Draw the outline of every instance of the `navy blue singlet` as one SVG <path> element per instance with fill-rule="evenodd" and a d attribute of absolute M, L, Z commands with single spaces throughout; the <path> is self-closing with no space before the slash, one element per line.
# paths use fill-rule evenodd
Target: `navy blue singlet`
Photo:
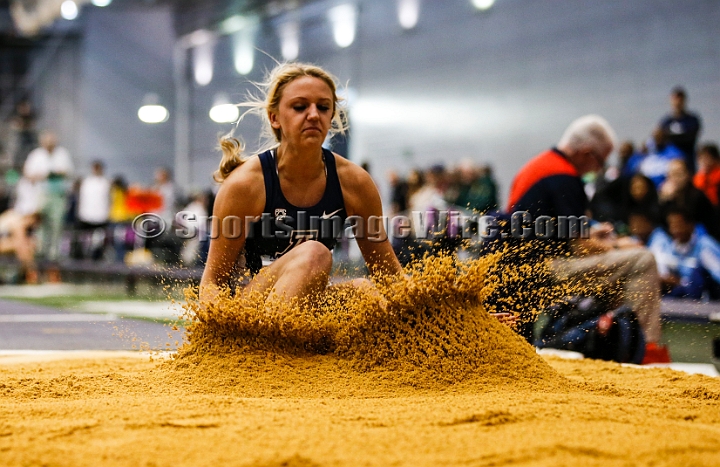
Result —
<path fill-rule="evenodd" d="M 312 207 L 297 207 L 288 202 L 282 192 L 276 166 L 274 150 L 264 152 L 258 156 L 262 166 L 265 188 L 266 201 L 264 210 L 259 221 L 250 223 L 245 246 L 246 266 L 254 276 L 263 266 L 263 258 L 276 259 L 304 241 L 317 240 L 332 250 L 343 233 L 345 220 L 347 216 L 340 184 L 336 168 L 335 157 L 332 152 L 323 148 L 323 154 L 326 170 L 326 185 L 324 193 L 320 201 Z"/>

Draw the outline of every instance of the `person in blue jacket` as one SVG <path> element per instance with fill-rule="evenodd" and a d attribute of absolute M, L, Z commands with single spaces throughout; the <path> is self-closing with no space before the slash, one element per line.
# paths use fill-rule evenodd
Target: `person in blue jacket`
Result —
<path fill-rule="evenodd" d="M 710 298 L 720 299 L 720 244 L 706 232 L 702 226 L 695 224 L 690 213 L 681 209 L 671 209 L 666 216 L 668 233 L 659 227 L 654 231 L 649 240 L 648 247 L 655 256 L 662 282 L 668 296 L 685 298 L 700 299 L 707 293 Z"/>

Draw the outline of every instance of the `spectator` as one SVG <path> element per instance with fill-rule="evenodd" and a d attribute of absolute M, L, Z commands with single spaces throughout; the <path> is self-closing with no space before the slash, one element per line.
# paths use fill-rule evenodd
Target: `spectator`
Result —
<path fill-rule="evenodd" d="M 131 226 L 131 222 L 136 215 L 128 208 L 128 188 L 127 183 L 122 176 L 118 176 L 113 179 L 110 188 L 110 205 L 109 218 L 112 241 L 113 248 L 115 252 L 115 260 L 118 262 L 123 262 L 127 251 L 132 250 L 134 245 L 134 236 Z"/>
<path fill-rule="evenodd" d="M 646 156 L 647 154 L 647 145 L 644 145 L 640 150 L 636 150 L 634 143 L 629 140 L 623 143 L 618 150 L 619 159 L 620 167 L 619 165 L 620 176 L 624 176 L 628 178 L 640 171 L 640 165 Z"/>
<path fill-rule="evenodd" d="M 180 253 L 182 246 L 182 239 L 172 234 L 172 230 L 176 215 L 177 191 L 172 179 L 170 170 L 164 167 L 156 169 L 155 176 L 155 183 L 152 190 L 159 195 L 160 201 L 160 205 L 156 212 L 162 219 L 164 226 L 158 226 L 162 233 L 159 236 L 145 239 L 145 247 L 152 252 L 154 259 L 158 262 L 166 264 L 177 264 L 180 260 Z"/>
<path fill-rule="evenodd" d="M 407 178 L 408 190 L 407 194 L 408 204 L 408 208 L 410 207 L 409 203 L 414 194 L 418 192 L 425 184 L 425 179 L 424 175 L 422 171 L 418 169 L 412 169 L 409 174 Z"/>
<path fill-rule="evenodd" d="M 640 163 L 638 170 L 652 180 L 656 188 L 660 186 L 667 176 L 668 166 L 671 161 L 677 159 L 683 159 L 683 154 L 677 147 L 667 143 L 666 135 L 662 129 L 658 128 L 653 133 L 653 137 L 647 142 L 647 154 Z"/>
<path fill-rule="evenodd" d="M 630 179 L 639 169 L 639 165 L 646 154 L 636 153 L 633 142 L 628 140 L 622 143 L 618 151 L 618 166 L 608 168 L 602 180 L 596 184 L 596 192 L 590 200 L 590 209 L 594 219 L 603 222 L 607 221 L 615 223 L 617 229 L 621 210 L 625 203 L 624 197 L 629 191 Z"/>
<path fill-rule="evenodd" d="M 691 173 L 695 173 L 695 146 L 702 128 L 701 121 L 697 115 L 686 110 L 687 96 L 685 89 L 677 85 L 671 92 L 670 99 L 672 112 L 661 120 L 659 127 L 667 135 L 667 139 L 669 143 L 674 145 L 683 153 L 685 161 Z"/>
<path fill-rule="evenodd" d="M 642 245 L 647 246 L 654 231 L 659 225 L 654 216 L 650 216 L 645 210 L 637 210 L 635 211 L 631 211 L 628 216 L 628 230 L 631 237 L 633 239 Z"/>
<path fill-rule="evenodd" d="M 2 229 L 5 236 L 4 245 L 7 252 L 14 251 L 23 268 L 25 282 L 29 284 L 36 284 L 39 280 L 37 266 L 35 262 L 36 240 L 33 231 L 40 223 L 41 192 L 38 184 L 23 176 L 16 185 L 16 196 L 13 208 L 3 213 L 4 218 Z"/>
<path fill-rule="evenodd" d="M 709 143 L 703 145 L 698 152 L 697 160 L 698 166 L 698 170 L 693 179 L 694 186 L 703 192 L 706 196 L 716 208 L 720 208 L 720 155 L 716 144 Z"/>
<path fill-rule="evenodd" d="M 87 235 L 87 255 L 94 260 L 98 260 L 102 258 L 107 235 L 106 228 L 108 224 L 110 211 L 110 182 L 104 175 L 104 166 L 102 162 L 96 160 L 92 165 L 92 173 L 83 179 L 80 185 L 78 199 L 77 214 L 79 229 Z"/>
<path fill-rule="evenodd" d="M 176 212 L 175 211 L 177 196 L 176 188 L 172 180 L 172 176 L 170 170 L 164 167 L 159 167 L 155 173 L 155 183 L 153 189 L 160 195 L 161 201 L 161 205 L 157 213 L 165 221 L 167 226 L 171 226 L 174 220 Z"/>
<path fill-rule="evenodd" d="M 696 225 L 691 214 L 681 209 L 675 208 L 668 212 L 666 220 L 669 234 L 661 229 L 656 229 L 651 236 L 649 247 L 655 256 L 664 288 L 669 296 L 698 299 L 702 298 L 704 293 L 708 293 L 711 298 L 716 299 L 720 298 L 720 244 L 705 232 L 703 228 Z"/>
<path fill-rule="evenodd" d="M 10 125 L 12 132 L 10 155 L 12 159 L 12 167 L 21 171 L 24 164 L 29 153 L 38 146 L 38 137 L 36 127 L 35 127 L 37 116 L 29 99 L 23 99 L 16 105 L 14 114 Z"/>
<path fill-rule="evenodd" d="M 681 209 L 687 211 L 693 218 L 693 222 L 702 223 L 708 233 L 717 239 L 720 238 L 720 223 L 714 211 L 713 205 L 703 193 L 692 184 L 691 176 L 683 160 L 679 159 L 670 162 L 668 176 L 659 191 L 659 197 L 664 218 L 670 209 Z"/>
<path fill-rule="evenodd" d="M 14 254 L 17 259 L 20 263 L 21 271 L 19 276 L 23 278 L 27 284 L 34 284 L 38 282 L 38 275 L 34 257 L 35 253 L 35 241 L 32 234 L 32 229 L 36 227 L 39 221 L 38 214 L 24 214 L 12 208 L 4 211 L 0 216 L 0 253 L 5 254 L 9 253 Z"/>
<path fill-rule="evenodd" d="M 187 229 L 188 232 L 197 232 L 194 236 L 185 240 L 180 253 L 180 257 L 184 265 L 190 267 L 197 266 L 201 259 L 201 242 L 206 242 L 208 238 L 204 238 L 208 228 L 208 215 L 207 204 L 208 206 L 207 194 L 203 192 L 195 193 L 191 198 L 191 202 L 183 208 L 184 217 L 179 218 L 177 224 L 182 228 Z"/>
<path fill-rule="evenodd" d="M 387 178 L 391 192 L 391 203 L 390 214 L 393 215 L 408 210 L 408 195 L 409 187 L 407 181 L 401 179 L 395 170 L 390 170 L 387 174 Z"/>
<path fill-rule="evenodd" d="M 35 184 L 40 202 L 41 225 L 39 231 L 39 256 L 52 263 L 57 261 L 59 254 L 60 242 L 67 205 L 69 177 L 74 169 L 70 155 L 66 149 L 57 145 L 57 137 L 52 131 L 44 131 L 41 136 L 41 146 L 33 150 L 28 156 L 23 169 L 24 176 Z"/>
<path fill-rule="evenodd" d="M 423 186 L 414 193 L 409 200 L 409 207 L 415 211 L 425 211 L 429 209 L 433 209 L 439 211 L 447 208 L 447 203 L 444 198 L 445 186 L 445 170 L 444 165 L 436 164 L 426 171 L 424 179 L 426 180 Z"/>
<path fill-rule="evenodd" d="M 608 227 L 603 224 L 591 233 L 591 238 L 560 239 L 556 234 L 546 240 L 534 240 L 534 250 L 537 258 L 548 258 L 552 279 L 572 290 L 582 286 L 606 290 L 610 286 L 616 286 L 623 299 L 637 315 L 647 342 L 644 364 L 670 360 L 666 348 L 660 346 L 660 281 L 653 256 L 647 249 L 639 247 L 624 248 Z M 575 120 L 566 130 L 557 146 L 538 155 L 520 169 L 512 184 L 508 205 L 510 211 L 528 211 L 534 220 L 544 215 L 556 218 L 560 216 L 582 216 L 586 213 L 587 201 L 581 177 L 587 173 L 601 171 L 614 145 L 614 132 L 607 122 L 599 116 L 589 115 Z"/>
<path fill-rule="evenodd" d="M 625 233 L 629 222 L 629 213 L 642 211 L 646 213 L 655 224 L 659 223 L 660 217 L 660 208 L 657 193 L 651 180 L 642 174 L 638 173 L 630 177 L 621 176 L 609 184 L 593 198 L 591 205 L 592 214 L 594 219 L 603 222 L 612 222 L 619 233 Z"/>
<path fill-rule="evenodd" d="M 451 204 L 479 213 L 484 213 L 497 208 L 497 186 L 492 175 L 492 169 L 488 166 L 476 169 L 469 160 L 463 160 L 459 167 L 459 177 L 457 191 L 457 195 Z"/>

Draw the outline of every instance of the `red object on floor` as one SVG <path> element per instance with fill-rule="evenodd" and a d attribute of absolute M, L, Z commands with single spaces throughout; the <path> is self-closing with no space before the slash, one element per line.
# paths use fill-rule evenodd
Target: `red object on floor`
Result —
<path fill-rule="evenodd" d="M 649 364 L 664 363 L 671 363 L 671 358 L 667 346 L 661 345 L 654 343 L 648 343 L 646 346 L 644 358 L 642 362 L 643 365 Z"/>
<path fill-rule="evenodd" d="M 599 318 L 597 326 L 598 331 L 602 337 L 607 335 L 610 329 L 614 323 L 614 314 L 611 312 L 606 313 Z"/>
<path fill-rule="evenodd" d="M 48 278 L 48 282 L 53 283 L 62 283 L 60 271 L 58 269 L 52 268 L 54 269 L 49 269 L 47 272 Z"/>

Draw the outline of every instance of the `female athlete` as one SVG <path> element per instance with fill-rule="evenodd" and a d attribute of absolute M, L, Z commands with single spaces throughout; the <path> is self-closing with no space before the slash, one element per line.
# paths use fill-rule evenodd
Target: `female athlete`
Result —
<path fill-rule="evenodd" d="M 228 220 L 241 220 L 241 235 L 213 235 L 200 289 L 200 300 L 212 300 L 219 289 L 229 285 L 239 268 L 250 272 L 250 278 L 242 293 L 259 291 L 281 299 L 310 298 L 328 288 L 332 262 L 332 250 L 347 218 L 351 216 L 366 227 L 371 216 L 382 216 L 381 198 L 369 174 L 356 164 L 324 148 L 323 143 L 328 135 L 346 130 L 334 78 L 320 67 L 301 63 L 287 63 L 275 67 L 265 85 L 265 99 L 245 105 L 261 109 L 266 126 L 275 140 L 269 150 L 248 157 L 242 154 L 243 146 L 236 138 L 226 138 L 221 141 L 223 157 L 215 177 L 221 184 L 212 213 L 219 221 L 215 227 L 232 224 Z M 379 235 L 357 237 L 357 243 L 371 274 L 402 275 L 402 270 L 380 222 Z M 369 284 L 355 281 L 354 285 Z"/>

